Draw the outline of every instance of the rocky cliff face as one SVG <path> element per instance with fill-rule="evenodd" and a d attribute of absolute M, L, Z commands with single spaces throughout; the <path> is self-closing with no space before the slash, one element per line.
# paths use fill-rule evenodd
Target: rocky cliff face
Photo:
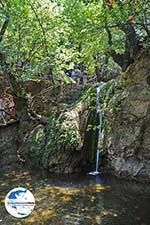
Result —
<path fill-rule="evenodd" d="M 42 79 L 34 79 L 23 81 L 19 81 L 11 83 L 9 76 L 2 75 L 1 77 L 0 84 L 4 84 L 0 94 L 1 105 L 0 124 L 0 150 L 1 158 L 0 163 L 1 169 L 12 169 L 20 165 L 24 166 L 39 167 L 46 169 L 54 173 L 69 173 L 81 170 L 90 158 L 87 153 L 87 147 L 86 145 L 88 133 L 92 134 L 92 131 L 87 132 L 87 128 L 89 121 L 93 121 L 93 115 L 90 108 L 91 104 L 90 96 L 86 96 L 86 90 L 81 86 L 77 86 L 73 84 L 65 85 L 58 85 L 54 87 L 48 80 Z M 93 149 L 90 145 L 90 153 L 95 150 L 93 144 Z M 19 92 L 15 93 L 15 85 L 18 91 Z"/>
<path fill-rule="evenodd" d="M 34 112 L 35 115 L 39 115 L 40 120 L 33 124 L 30 128 L 26 133 L 25 138 L 21 136 L 22 141 L 20 141 L 24 144 L 20 146 L 20 153 L 23 158 L 28 164 L 46 169 L 53 173 L 69 173 L 77 171 L 81 171 L 83 168 L 91 159 L 88 154 L 89 147 L 91 152 L 95 153 L 95 145 L 86 147 L 88 132 L 93 133 L 92 131 L 87 131 L 88 124 L 95 119 L 92 114 L 91 105 L 92 101 L 88 95 L 88 93 L 86 97 L 86 93 L 90 88 L 86 90 L 81 86 L 74 86 L 73 84 L 54 88 L 50 87 L 44 89 L 40 92 L 32 96 L 32 92 L 29 102 L 30 111 Z M 96 138 L 93 138 L 93 143 L 96 142 Z M 44 118 L 44 123 L 42 123 L 42 118 Z M 24 131 L 24 124 L 22 127 Z M 95 137 L 95 130 L 93 135 Z"/>
<path fill-rule="evenodd" d="M 150 55 L 150 51 L 145 51 L 141 57 L 132 65 L 122 77 L 117 79 L 114 86 L 115 87 L 111 86 L 112 95 L 109 100 L 107 99 L 106 105 L 105 116 L 106 120 L 105 125 L 105 136 L 104 145 L 108 152 L 108 162 L 110 166 L 116 174 L 133 178 L 150 179 L 150 65 L 149 61 Z"/>
<path fill-rule="evenodd" d="M 84 88 L 80 86 L 74 87 L 74 84 L 54 87 L 47 81 L 43 79 L 28 80 L 24 82 L 20 81 L 16 84 L 11 79 L 6 76 L 0 75 L 0 92 L 1 108 L 5 108 L 1 110 L 0 127 L 0 156 L 1 154 L 0 165 L 1 169 L 10 168 L 21 165 L 45 168 L 51 172 L 56 173 L 69 173 L 82 170 L 84 166 L 87 167 L 88 163 L 95 162 L 95 152 L 97 141 L 96 132 L 91 129 L 87 132 L 87 128 L 96 127 L 96 116 L 95 112 L 96 98 L 96 86 Z M 126 176 L 131 178 L 150 179 L 150 66 L 149 61 L 150 55 L 150 51 L 145 51 L 139 59 L 123 74 L 114 81 L 109 82 L 106 86 L 107 94 L 103 93 L 101 100 L 105 98 L 104 103 L 105 112 L 104 131 L 104 143 L 103 141 L 104 153 L 107 149 L 107 164 L 117 175 Z M 15 84 L 18 90 L 17 96 L 15 92 Z M 13 124 L 12 126 L 7 126 Z"/>

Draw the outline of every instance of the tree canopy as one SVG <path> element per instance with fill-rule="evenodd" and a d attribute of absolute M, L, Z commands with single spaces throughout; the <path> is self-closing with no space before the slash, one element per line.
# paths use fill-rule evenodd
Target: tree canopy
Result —
<path fill-rule="evenodd" d="M 1 70 L 7 68 L 11 69 L 16 75 L 24 77 L 35 76 L 43 72 L 47 72 L 54 75 L 63 74 L 64 70 L 76 64 L 86 68 L 91 75 L 100 70 L 101 64 L 105 63 L 112 67 L 120 66 L 123 71 L 132 63 L 143 47 L 149 46 L 150 24 L 150 2 L 146 0 L 58 0 L 0 0 L 0 46 Z"/>

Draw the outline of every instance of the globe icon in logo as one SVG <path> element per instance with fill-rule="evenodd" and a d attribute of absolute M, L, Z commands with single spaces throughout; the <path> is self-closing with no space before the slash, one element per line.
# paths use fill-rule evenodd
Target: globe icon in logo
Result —
<path fill-rule="evenodd" d="M 5 206 L 8 213 L 15 217 L 19 218 L 23 218 L 26 217 L 31 214 L 34 208 L 35 204 L 35 199 L 32 193 L 27 189 L 22 187 L 18 187 L 11 190 L 7 195 L 5 199 Z"/>

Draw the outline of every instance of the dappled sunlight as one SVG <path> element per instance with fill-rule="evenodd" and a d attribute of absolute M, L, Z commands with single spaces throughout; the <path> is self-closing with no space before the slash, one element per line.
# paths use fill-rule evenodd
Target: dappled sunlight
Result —
<path fill-rule="evenodd" d="M 117 217 L 118 216 L 117 213 L 114 212 L 109 210 L 103 210 L 101 213 L 102 216 L 112 216 Z"/>
<path fill-rule="evenodd" d="M 108 186 L 105 186 L 101 184 L 96 184 L 94 185 L 95 184 L 87 186 L 85 188 L 86 191 L 93 192 L 102 192 L 110 189 L 112 187 Z"/>
<path fill-rule="evenodd" d="M 75 188 L 71 187 L 72 188 L 68 187 L 69 188 L 65 187 L 61 187 L 48 185 L 49 186 L 47 186 L 43 189 L 48 193 L 53 193 L 57 194 L 55 193 L 59 194 L 62 193 L 60 194 L 71 195 L 76 194 L 80 192 L 80 189 L 79 188 Z"/>
<path fill-rule="evenodd" d="M 131 187 L 129 183 L 120 187 L 120 182 L 116 188 L 112 182 L 106 183 L 101 183 L 101 179 L 96 179 L 93 177 L 89 179 L 87 176 L 76 177 L 62 178 L 53 176 L 51 178 L 42 174 L 38 174 L 36 171 L 32 174 L 24 171 L 24 172 L 15 173 L 1 177 L 0 188 L 0 224 L 7 225 L 9 224 L 14 225 L 28 225 L 33 224 L 40 225 L 44 224 L 53 225 L 103 225 L 101 224 L 121 225 L 116 222 L 118 217 L 118 221 L 126 215 L 133 221 L 132 225 L 136 225 L 136 218 L 133 217 L 135 209 L 137 210 L 139 215 L 137 219 L 139 220 L 141 211 L 139 209 L 141 201 L 131 195 L 126 194 Z M 7 193 L 11 188 L 19 185 L 30 189 L 35 197 L 35 207 L 33 213 L 29 216 L 21 220 L 12 217 L 5 211 L 4 200 Z M 142 186 L 137 186 L 134 184 L 135 186 L 133 190 L 140 191 Z M 128 211 L 130 207 L 131 213 Z"/>
<path fill-rule="evenodd" d="M 28 224 L 26 225 L 31 224 L 44 224 L 44 222 L 46 222 L 48 220 L 53 219 L 51 218 L 56 216 L 56 215 L 53 210 L 44 208 L 44 211 L 43 209 L 37 210 L 34 212 L 33 213 L 31 216 L 25 219 L 24 218 L 24 223 L 22 224 Z"/>
<path fill-rule="evenodd" d="M 149 12 L 150 1 L 146 0 L 119 0 L 23 0 L 0 0 L 0 155 L 0 225 L 150 225 L 150 187 L 146 183 L 150 178 L 150 90 L 150 48 L 150 25 Z M 142 185 L 135 181 L 143 181 Z"/>
<path fill-rule="evenodd" d="M 49 184 L 47 179 L 40 180 L 38 175 L 37 177 L 32 175 L 27 172 L 18 173 L 14 174 L 14 173 L 5 176 L 5 182 L 1 183 L 1 187 L 8 187 L 10 184 L 9 179 L 14 186 L 19 184 L 26 187 L 30 189 L 33 193 L 35 197 L 36 201 L 36 205 L 32 215 L 22 220 L 22 224 L 43 224 L 47 221 L 54 221 L 54 224 L 59 224 L 59 220 L 66 221 L 70 220 L 72 223 L 77 220 L 78 221 L 82 221 L 83 219 L 89 223 L 97 224 L 95 217 L 89 215 L 90 211 L 95 209 L 96 196 L 95 193 L 103 192 L 111 187 L 98 184 L 74 185 L 58 185 L 53 183 Z M 0 196 L 0 200 L 4 205 L 5 194 Z M 32 183 L 34 179 L 34 184 Z M 92 204 L 91 206 L 88 204 Z"/>

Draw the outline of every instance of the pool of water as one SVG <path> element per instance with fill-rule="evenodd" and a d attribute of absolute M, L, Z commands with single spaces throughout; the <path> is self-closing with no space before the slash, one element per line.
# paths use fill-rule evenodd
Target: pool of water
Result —
<path fill-rule="evenodd" d="M 107 174 L 100 174 L 96 176 L 89 176 L 80 174 L 64 176 L 48 176 L 44 173 L 23 171 L 21 172 L 11 171 L 13 172 L 8 174 L 4 173 L 0 174 L 0 224 L 5 225 L 50 225 L 121 225 L 150 225 L 150 184 L 141 184 L 134 182 L 122 180 Z M 8 214 L 5 209 L 4 202 L 5 197 L 8 191 L 18 186 L 22 186 L 31 190 L 35 197 L 36 201 L 36 205 L 32 214 L 24 219 L 17 219 Z"/>

